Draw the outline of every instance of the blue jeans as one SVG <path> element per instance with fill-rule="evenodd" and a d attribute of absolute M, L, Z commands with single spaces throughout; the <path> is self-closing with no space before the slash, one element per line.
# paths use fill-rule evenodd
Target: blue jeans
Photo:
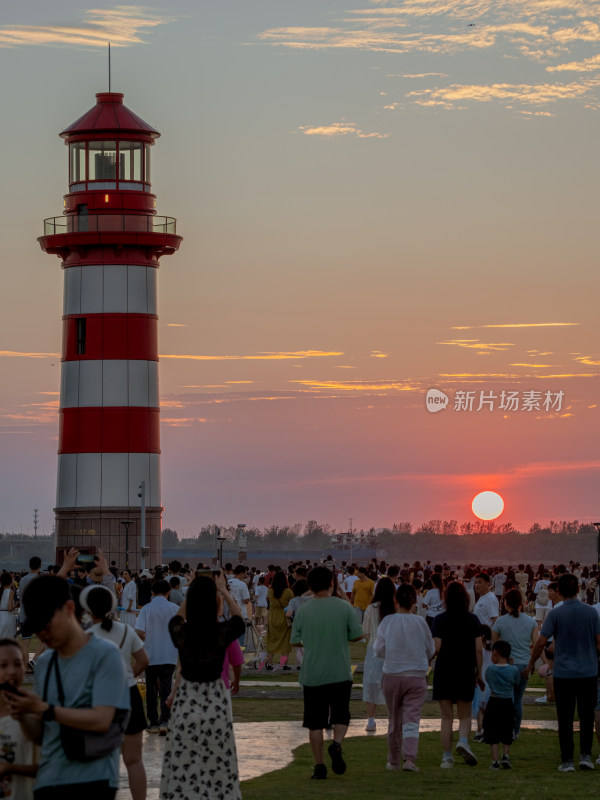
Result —
<path fill-rule="evenodd" d="M 515 735 L 519 735 L 522 720 L 523 712 L 522 706 L 524 693 L 528 684 L 529 677 L 524 679 L 521 677 L 520 683 L 514 687 L 514 707 L 515 711 L 514 730 Z M 527 664 L 515 664 L 521 673 L 527 666 Z"/>

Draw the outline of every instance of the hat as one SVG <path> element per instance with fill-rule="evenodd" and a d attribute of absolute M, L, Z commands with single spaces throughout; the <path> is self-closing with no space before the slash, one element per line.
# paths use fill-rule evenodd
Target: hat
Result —
<path fill-rule="evenodd" d="M 141 571 L 139 575 L 140 578 L 147 578 L 151 579 L 153 577 L 152 576 L 149 570 L 145 569 Z"/>
<path fill-rule="evenodd" d="M 88 597 L 91 591 L 98 590 L 105 591 L 110 595 L 112 604 L 110 611 L 110 613 L 114 613 L 117 609 L 117 599 L 115 593 L 105 586 L 99 585 L 89 585 L 82 590 L 79 597 L 79 601 L 81 605 L 87 612 L 91 614 L 93 613 L 90 609 L 88 603 Z"/>
<path fill-rule="evenodd" d="M 58 576 L 43 574 L 30 581 L 23 591 L 22 604 L 26 619 L 26 626 L 32 632 L 37 633 L 45 628 L 51 620 L 57 610 L 61 609 L 71 598 L 69 587 L 66 581 Z"/>
<path fill-rule="evenodd" d="M 99 567 L 95 567 L 89 572 L 89 576 L 96 584 L 102 580 L 104 574 L 103 570 Z"/>

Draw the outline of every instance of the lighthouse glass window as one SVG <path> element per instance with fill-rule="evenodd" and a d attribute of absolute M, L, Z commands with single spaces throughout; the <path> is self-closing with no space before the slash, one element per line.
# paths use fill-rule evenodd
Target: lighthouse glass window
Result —
<path fill-rule="evenodd" d="M 140 142 L 119 141 L 119 182 L 127 182 L 127 184 L 120 187 L 126 189 L 143 190 L 143 144 Z"/>
<path fill-rule="evenodd" d="M 115 189 L 117 176 L 117 145 L 116 141 L 89 141 L 88 146 L 88 180 L 96 182 L 94 188 L 103 189 Z"/>
<path fill-rule="evenodd" d="M 83 184 L 82 188 L 86 188 L 84 183 L 86 179 L 85 171 L 86 149 L 86 142 L 78 142 L 70 145 L 70 184 L 79 183 Z"/>

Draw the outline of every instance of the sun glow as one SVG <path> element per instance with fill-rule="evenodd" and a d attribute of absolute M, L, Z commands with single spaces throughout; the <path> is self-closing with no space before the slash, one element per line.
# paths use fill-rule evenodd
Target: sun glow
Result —
<path fill-rule="evenodd" d="M 495 492 L 489 491 L 485 491 L 476 495 L 472 502 L 472 509 L 474 514 L 481 520 L 493 520 L 500 516 L 504 509 L 504 502 L 501 496 Z"/>

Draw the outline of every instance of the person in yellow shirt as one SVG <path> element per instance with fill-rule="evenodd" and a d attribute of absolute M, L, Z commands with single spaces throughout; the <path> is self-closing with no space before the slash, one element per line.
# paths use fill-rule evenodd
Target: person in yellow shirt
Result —
<path fill-rule="evenodd" d="M 356 611 L 358 618 L 361 623 L 366 609 L 370 603 L 373 597 L 375 583 L 368 577 L 366 568 L 360 567 L 358 570 L 358 579 L 354 584 L 351 596 L 351 601 Z"/>

